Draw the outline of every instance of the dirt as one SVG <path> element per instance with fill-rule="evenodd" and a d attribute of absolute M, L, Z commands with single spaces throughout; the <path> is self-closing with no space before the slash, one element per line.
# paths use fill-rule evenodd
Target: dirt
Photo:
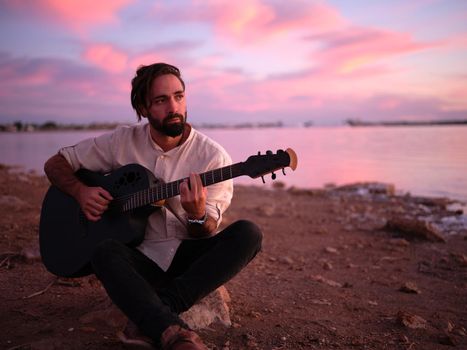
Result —
<path fill-rule="evenodd" d="M 226 224 L 241 218 L 250 219 L 262 228 L 264 235 L 263 250 L 250 265 L 226 285 L 232 299 L 230 304 L 232 328 L 216 324 L 198 332 L 210 349 L 430 349 L 467 348 L 466 328 L 467 316 L 467 232 L 463 226 L 436 226 L 441 222 L 452 222 L 462 217 L 462 210 L 451 210 L 447 200 L 394 195 L 390 188 L 372 193 L 366 188 L 339 188 L 303 190 L 279 186 L 272 188 L 236 186 L 234 199 L 225 217 Z M 99 282 L 94 276 L 73 279 L 55 278 L 41 263 L 38 244 L 38 229 L 42 199 L 48 187 L 47 179 L 32 173 L 24 173 L 0 166 L 0 236 L 0 349 L 124 349 L 115 334 L 122 324 Z M 430 218 L 445 242 L 432 240 L 387 224 L 394 216 L 409 219 Z"/>

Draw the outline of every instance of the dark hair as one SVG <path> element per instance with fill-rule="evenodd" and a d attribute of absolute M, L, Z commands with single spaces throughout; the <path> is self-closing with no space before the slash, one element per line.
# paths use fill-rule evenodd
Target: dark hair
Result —
<path fill-rule="evenodd" d="M 180 69 L 172 65 L 164 63 L 157 63 L 150 65 L 137 67 L 136 76 L 132 79 L 131 102 L 133 108 L 136 112 L 139 122 L 144 115 L 142 113 L 142 108 L 148 108 L 148 96 L 153 80 L 158 77 L 167 74 L 173 74 L 179 79 L 185 91 L 185 84 L 181 77 Z"/>

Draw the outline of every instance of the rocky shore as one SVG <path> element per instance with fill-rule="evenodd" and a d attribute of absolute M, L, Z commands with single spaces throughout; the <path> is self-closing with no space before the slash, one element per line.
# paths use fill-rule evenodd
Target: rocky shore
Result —
<path fill-rule="evenodd" d="M 386 184 L 369 183 L 319 189 L 286 188 L 279 181 L 274 188 L 236 186 L 234 201 L 225 216 L 225 225 L 243 217 L 256 222 L 264 232 L 263 250 L 249 266 L 225 286 L 230 296 L 230 327 L 220 321 L 198 331 L 210 348 L 227 350 L 242 349 L 429 349 L 467 348 L 467 222 L 464 205 L 445 198 L 426 198 L 396 195 L 394 187 Z M 49 183 L 44 177 L 0 165 L 0 328 L 0 349 L 124 349 L 116 335 L 122 324 L 122 316 L 112 306 L 98 280 L 92 276 L 76 279 L 57 278 L 46 271 L 41 262 L 38 244 L 38 227 L 42 200 Z"/>

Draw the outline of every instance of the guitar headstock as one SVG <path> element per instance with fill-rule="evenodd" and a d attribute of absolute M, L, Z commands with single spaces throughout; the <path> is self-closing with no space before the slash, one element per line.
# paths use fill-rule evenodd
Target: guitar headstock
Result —
<path fill-rule="evenodd" d="M 262 177 L 269 173 L 273 174 L 272 178 L 275 179 L 274 171 L 281 169 L 285 176 L 284 168 L 289 167 L 293 170 L 295 170 L 297 166 L 298 159 L 296 153 L 291 149 L 289 148 L 285 150 L 278 150 L 275 154 L 271 151 L 267 151 L 266 154 L 262 154 L 258 153 L 258 155 L 251 156 L 244 162 L 243 166 L 243 170 L 244 174 L 254 178 Z"/>

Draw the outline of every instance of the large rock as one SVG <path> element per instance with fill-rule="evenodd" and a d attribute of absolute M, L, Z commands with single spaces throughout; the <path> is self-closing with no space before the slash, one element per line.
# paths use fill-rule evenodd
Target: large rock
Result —
<path fill-rule="evenodd" d="M 185 312 L 179 316 L 187 323 L 189 327 L 196 330 L 208 327 L 211 324 L 217 321 L 224 325 L 229 327 L 231 326 L 230 311 L 228 304 L 231 301 L 230 296 L 227 290 L 223 285 L 216 290 L 204 298 Z"/>
<path fill-rule="evenodd" d="M 389 219 L 386 225 L 388 229 L 397 231 L 401 233 L 407 237 L 411 237 L 429 241 L 434 242 L 446 242 L 445 238 L 443 237 L 441 232 L 431 223 L 426 221 L 424 221 L 413 218 L 396 217 Z"/>

